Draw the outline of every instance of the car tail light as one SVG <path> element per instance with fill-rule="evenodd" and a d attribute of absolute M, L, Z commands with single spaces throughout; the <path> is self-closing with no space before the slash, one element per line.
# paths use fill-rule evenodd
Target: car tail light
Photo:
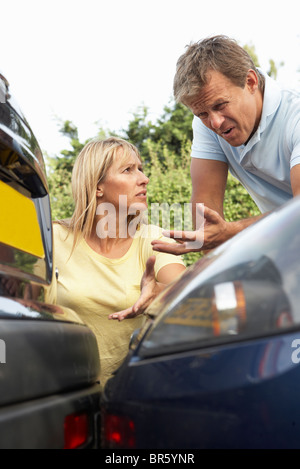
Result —
<path fill-rule="evenodd" d="M 64 423 L 64 434 L 65 444 L 64 449 L 75 449 L 81 446 L 88 441 L 89 436 L 89 432 L 88 415 L 86 414 L 71 414 L 66 417 Z"/>
<path fill-rule="evenodd" d="M 120 448 L 127 449 L 131 449 L 136 447 L 135 429 L 135 425 L 133 421 L 127 417 L 118 415 L 105 414 L 104 417 L 104 430 L 103 434 L 104 438 L 104 442 L 105 447 L 115 449 Z"/>

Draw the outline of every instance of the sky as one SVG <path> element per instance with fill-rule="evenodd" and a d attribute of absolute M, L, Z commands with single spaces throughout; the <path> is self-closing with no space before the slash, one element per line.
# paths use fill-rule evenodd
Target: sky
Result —
<path fill-rule="evenodd" d="M 277 65 L 284 61 L 284 66 L 279 69 L 278 81 L 300 89 L 300 28 L 298 0 L 253 0 L 246 2 L 239 0 L 213 1 L 191 0 L 0 0 L 1 33 L 0 68 L 10 83 L 12 93 L 17 100 L 32 128 L 43 151 L 50 156 L 58 155 L 60 151 L 68 147 L 68 140 L 62 137 L 59 131 L 60 122 L 70 120 L 78 127 L 80 140 L 84 141 L 95 136 L 100 127 L 119 132 L 126 127 L 134 112 L 144 105 L 149 108 L 149 119 L 155 122 L 171 99 L 174 74 L 179 56 L 184 53 L 186 45 L 212 35 L 223 34 L 234 38 L 242 45 L 248 44 L 254 46 L 262 68 L 268 69 L 269 59 L 273 59 Z"/>

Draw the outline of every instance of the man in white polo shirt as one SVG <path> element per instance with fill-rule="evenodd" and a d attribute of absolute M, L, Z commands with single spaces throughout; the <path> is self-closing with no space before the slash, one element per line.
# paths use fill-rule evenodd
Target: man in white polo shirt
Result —
<path fill-rule="evenodd" d="M 204 204 L 205 227 L 203 247 L 199 248 L 187 243 L 203 236 L 202 232 L 183 233 L 179 244 L 172 246 L 172 254 L 180 254 L 197 250 L 208 250 L 216 247 L 259 219 L 300 193 L 300 95 L 291 90 L 284 89 L 255 66 L 249 54 L 232 39 L 225 36 L 216 36 L 190 45 L 178 61 L 174 84 L 175 99 L 190 108 L 195 116 L 193 124 L 194 139 L 192 149 L 191 173 L 193 188 L 192 199 L 195 219 L 196 204 Z M 224 221 L 223 206 L 228 174 L 228 170 L 240 181 L 252 197 L 261 211 L 260 216 L 233 222 Z M 152 247 L 157 251 L 169 251 L 162 243 L 154 242 Z M 168 234 L 178 239 L 178 232 Z"/>

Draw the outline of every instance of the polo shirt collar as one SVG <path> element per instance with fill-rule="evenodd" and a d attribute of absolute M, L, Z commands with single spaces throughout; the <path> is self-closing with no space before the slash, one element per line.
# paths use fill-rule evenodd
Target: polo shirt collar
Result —
<path fill-rule="evenodd" d="M 281 90 L 279 86 L 275 80 L 268 76 L 265 72 L 260 69 L 258 69 L 261 74 L 265 77 L 265 85 L 263 105 L 262 114 L 260 122 L 258 128 L 256 132 L 246 146 L 240 147 L 241 153 L 240 157 L 241 161 L 247 153 L 252 149 L 254 145 L 260 141 L 261 135 L 265 130 L 272 120 L 280 104 L 281 100 Z"/>
<path fill-rule="evenodd" d="M 259 69 L 260 73 L 265 77 L 265 86 L 263 106 L 262 115 L 258 130 L 260 134 L 265 130 L 267 126 L 274 116 L 280 104 L 281 100 L 281 91 L 279 86 L 275 80 L 271 78 L 265 73 Z"/>

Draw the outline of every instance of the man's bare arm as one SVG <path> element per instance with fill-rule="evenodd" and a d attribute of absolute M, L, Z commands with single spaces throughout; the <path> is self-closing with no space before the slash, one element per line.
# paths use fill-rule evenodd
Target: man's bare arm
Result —
<path fill-rule="evenodd" d="M 228 165 L 223 162 L 212 160 L 207 160 L 192 158 L 191 167 L 192 191 L 192 203 L 194 228 L 197 229 L 196 216 L 196 204 L 203 204 L 218 213 L 224 220 L 223 206 L 228 174 Z"/>
<path fill-rule="evenodd" d="M 181 255 L 188 252 L 208 251 L 217 247 L 260 219 L 263 218 L 266 214 L 233 222 L 226 222 L 224 218 L 223 208 L 224 198 L 228 174 L 228 167 L 226 163 L 210 160 L 204 160 L 192 159 L 191 172 L 193 187 L 193 193 L 192 198 L 194 227 L 197 229 L 193 232 L 164 232 L 165 236 L 176 239 L 177 245 L 167 245 L 161 241 L 152 242 L 154 251 L 171 253 L 177 255 Z M 204 204 L 204 212 L 202 207 L 196 205 L 199 204 Z M 202 210 L 202 216 L 198 215 Z M 203 223 L 203 216 L 206 221 Z"/>

